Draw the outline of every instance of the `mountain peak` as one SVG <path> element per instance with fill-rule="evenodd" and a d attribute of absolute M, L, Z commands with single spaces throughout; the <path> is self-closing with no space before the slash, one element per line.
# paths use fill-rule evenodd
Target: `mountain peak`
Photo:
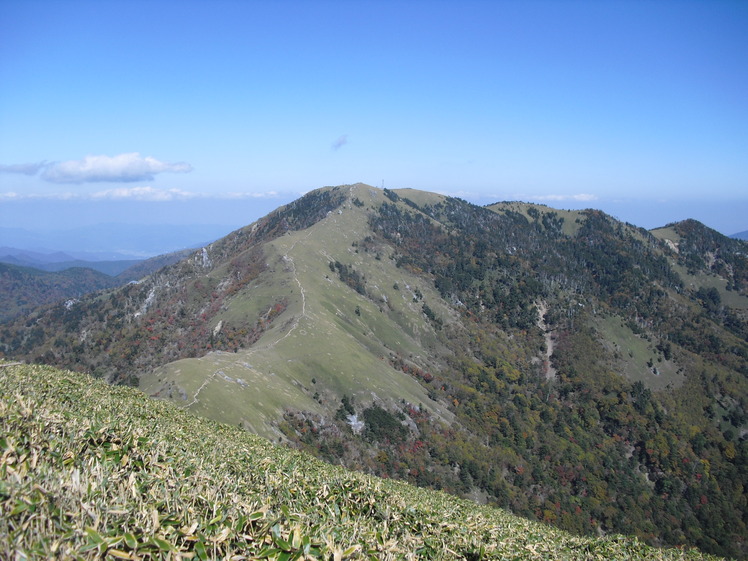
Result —
<path fill-rule="evenodd" d="M 745 444 L 748 353 L 746 317 L 748 272 L 743 243 L 714 235 L 690 222 L 649 233 L 595 210 L 562 211 L 527 203 L 499 203 L 482 208 L 456 198 L 410 189 L 391 190 L 358 184 L 317 189 L 136 283 L 70 303 L 45 308 L 0 329 L 0 351 L 9 356 L 79 368 L 118 383 L 126 382 L 189 411 L 310 451 L 332 462 L 509 507 L 515 512 L 582 533 L 633 533 L 653 543 L 698 545 L 718 554 L 744 555 L 746 489 L 734 487 L 748 458 Z"/>

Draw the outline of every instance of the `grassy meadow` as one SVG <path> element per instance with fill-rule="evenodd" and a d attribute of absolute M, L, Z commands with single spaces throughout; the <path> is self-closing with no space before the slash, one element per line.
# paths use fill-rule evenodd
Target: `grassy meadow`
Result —
<path fill-rule="evenodd" d="M 198 418 L 166 401 L 150 399 L 136 389 L 110 386 L 84 375 L 41 366 L 0 364 L 0 559 L 10 559 L 332 559 L 714 559 L 696 551 L 660 550 L 622 536 L 579 537 L 451 496 L 344 470 L 272 443 L 236 427 Z"/>

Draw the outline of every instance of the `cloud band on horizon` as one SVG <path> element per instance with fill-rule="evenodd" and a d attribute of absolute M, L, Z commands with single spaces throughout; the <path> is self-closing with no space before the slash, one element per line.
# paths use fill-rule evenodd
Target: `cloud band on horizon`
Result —
<path fill-rule="evenodd" d="M 598 199 L 597 195 L 586 193 L 578 193 L 580 194 L 564 195 L 545 195 L 531 196 L 527 197 L 531 200 L 548 201 L 565 201 L 570 200 L 583 202 L 590 201 L 594 201 Z"/>
<path fill-rule="evenodd" d="M 200 199 L 231 200 L 260 199 L 284 198 L 290 194 L 276 191 L 256 192 L 228 192 L 215 194 L 185 191 L 177 188 L 159 189 L 149 186 L 140 186 L 136 187 L 122 187 L 87 193 L 62 192 L 54 193 L 36 193 L 0 192 L 0 202 L 47 201 L 93 202 L 114 201 L 161 202 L 183 201 Z"/>
<path fill-rule="evenodd" d="M 0 172 L 33 175 L 41 171 L 40 178 L 51 183 L 74 184 L 100 182 L 125 182 L 150 181 L 154 179 L 156 174 L 167 172 L 176 173 L 187 173 L 193 170 L 191 165 L 184 162 L 170 163 L 161 161 L 149 156 L 144 158 L 138 152 L 132 152 L 111 157 L 106 155 L 88 156 L 81 160 L 70 160 L 64 162 L 0 165 Z"/>
<path fill-rule="evenodd" d="M 31 176 L 36 174 L 47 165 L 46 162 L 37 162 L 39 163 L 16 164 L 4 165 L 0 164 L 0 173 L 13 173 L 27 175 Z"/>

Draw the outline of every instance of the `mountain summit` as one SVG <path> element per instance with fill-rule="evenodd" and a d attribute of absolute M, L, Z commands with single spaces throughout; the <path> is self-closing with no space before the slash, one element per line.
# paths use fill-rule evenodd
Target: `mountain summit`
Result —
<path fill-rule="evenodd" d="M 329 461 L 488 502 L 578 533 L 627 533 L 657 545 L 693 545 L 721 555 L 745 556 L 748 407 L 748 271 L 746 246 L 690 220 L 649 233 L 594 210 L 562 211 L 539 205 L 509 202 L 479 207 L 458 199 L 415 190 L 385 190 L 360 184 L 319 189 L 142 280 L 108 292 L 45 308 L 0 329 L 4 355 L 84 370 L 113 383 L 128 383 L 189 410 L 310 451 Z"/>

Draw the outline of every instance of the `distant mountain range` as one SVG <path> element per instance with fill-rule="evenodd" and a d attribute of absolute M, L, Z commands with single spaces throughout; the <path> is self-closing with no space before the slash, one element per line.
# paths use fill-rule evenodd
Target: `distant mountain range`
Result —
<path fill-rule="evenodd" d="M 748 230 L 731 235 L 730 237 L 737 239 L 746 240 L 748 240 Z"/>
<path fill-rule="evenodd" d="M 76 267 L 92 269 L 110 276 L 115 276 L 132 266 L 142 261 L 142 259 L 112 260 L 91 260 L 77 259 L 66 253 L 62 252 L 44 253 L 8 247 L 0 247 L 0 263 L 32 268 L 49 272 L 57 272 Z M 92 257 L 97 256 L 93 253 Z"/>
<path fill-rule="evenodd" d="M 433 193 L 405 189 L 394 191 L 358 184 L 316 190 L 134 282 L 69 301 L 48 304 L 0 326 L 0 353 L 8 358 L 51 364 L 89 373 L 115 384 L 129 384 L 189 411 L 310 452 L 330 462 L 501 506 L 521 515 L 585 535 L 626 533 L 654 545 L 693 546 L 721 555 L 748 559 L 748 313 L 748 243 L 724 236 L 691 219 L 648 231 L 617 220 L 598 210 L 563 211 L 529 203 L 501 202 L 483 207 Z"/>
<path fill-rule="evenodd" d="M 0 227 L 0 323 L 21 315 L 39 305 L 79 297 L 89 292 L 115 287 L 143 277 L 166 265 L 176 262 L 194 249 L 226 234 L 228 228 L 223 226 L 193 226 L 101 224 L 65 230 L 35 231 Z"/>
<path fill-rule="evenodd" d="M 107 288 L 113 288 L 142 278 L 166 266 L 177 262 L 187 256 L 192 250 L 183 250 L 143 260 L 90 262 L 86 261 L 74 261 L 44 262 L 43 258 L 66 258 L 65 254 L 56 254 L 56 257 L 42 256 L 42 260 L 35 258 L 29 259 L 27 254 L 21 254 L 22 258 L 16 260 L 18 264 L 13 264 L 13 258 L 0 259 L 0 324 L 23 315 L 41 305 L 76 299 L 93 292 Z M 34 265 L 20 264 L 30 262 Z"/>
<path fill-rule="evenodd" d="M 29 258 L 45 263 L 80 260 L 85 261 L 137 260 L 185 249 L 199 247 L 227 234 L 233 228 L 219 225 L 138 225 L 113 223 L 74 228 L 63 230 L 31 231 L 23 229 L 0 227 L 0 257 L 12 256 L 17 252 L 25 253 Z"/>

